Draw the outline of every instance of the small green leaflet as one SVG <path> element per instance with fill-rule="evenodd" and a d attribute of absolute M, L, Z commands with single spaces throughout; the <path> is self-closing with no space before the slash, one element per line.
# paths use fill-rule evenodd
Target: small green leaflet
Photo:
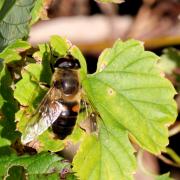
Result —
<path fill-rule="evenodd" d="M 40 64 L 35 63 L 31 63 L 24 67 L 22 71 L 22 79 L 16 83 L 16 88 L 14 92 L 14 96 L 22 106 L 28 106 L 28 109 L 20 109 L 16 114 L 16 120 L 18 121 L 17 125 L 17 129 L 25 136 L 27 136 L 27 132 L 26 134 L 25 131 L 28 120 L 29 115 L 32 114 L 33 110 L 37 108 L 45 94 L 46 94 L 47 90 L 42 88 L 41 83 L 46 83 L 50 86 L 51 82 L 52 73 L 50 67 L 50 63 L 54 63 L 55 59 L 52 55 L 57 55 L 61 57 L 67 55 L 65 54 L 70 53 L 81 62 L 82 66 L 80 71 L 81 77 L 85 77 L 87 70 L 85 60 L 81 52 L 76 46 L 72 46 L 70 42 L 67 41 L 67 39 L 57 36 L 52 36 L 50 40 L 51 50 L 48 43 L 39 45 L 39 51 L 34 52 L 33 56 L 37 62 L 40 62 Z M 56 151 L 62 150 L 63 146 L 63 141 L 57 140 L 55 139 L 50 131 L 45 131 L 42 135 L 37 138 L 40 143 L 40 149 L 36 149 L 39 151 L 48 150 L 55 152 Z M 74 141 L 80 138 L 81 132 L 83 130 L 78 130 L 73 132 L 73 134 L 69 137 Z"/>
<path fill-rule="evenodd" d="M 140 41 L 131 40 L 124 42 L 117 40 L 112 49 L 108 49 L 103 52 L 99 59 L 96 73 L 90 75 L 82 81 L 82 85 L 88 98 L 102 118 L 99 128 L 99 137 L 89 137 L 85 138 L 73 162 L 74 168 L 80 178 L 93 179 L 107 179 L 113 176 L 117 179 L 116 175 L 121 172 L 120 179 L 132 179 L 132 174 L 135 170 L 133 151 L 128 139 L 128 134 L 143 148 L 154 154 L 158 154 L 165 149 L 165 147 L 168 143 L 168 132 L 167 125 L 171 124 L 175 121 L 177 114 L 176 102 L 172 99 L 176 93 L 171 83 L 166 79 L 160 76 L 160 73 L 155 65 L 158 59 L 156 55 L 151 52 L 145 51 Z M 106 155 L 108 160 L 108 165 L 105 170 L 106 161 L 103 159 Z M 117 170 L 113 172 L 113 166 L 116 166 Z M 105 129 L 109 135 L 104 134 Z M 83 162 L 88 162 L 82 167 Z M 127 149 L 129 150 L 127 155 Z"/>

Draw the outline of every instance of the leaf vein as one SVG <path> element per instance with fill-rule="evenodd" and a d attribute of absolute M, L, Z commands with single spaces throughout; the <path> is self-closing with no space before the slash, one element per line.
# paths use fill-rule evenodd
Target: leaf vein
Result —
<path fill-rule="evenodd" d="M 123 177 L 125 176 L 116 158 L 112 152 L 110 151 L 108 147 L 105 146 L 107 145 L 103 145 L 107 152 L 109 152 L 110 156 L 114 159 L 114 162 L 116 162 L 116 166 L 117 165 L 119 170 Z M 109 157 L 109 159 L 110 159 L 110 158 Z"/>
<path fill-rule="evenodd" d="M 111 74 L 120 73 L 118 74 L 122 73 L 125 74 L 123 73 L 136 75 L 147 76 L 151 76 L 158 77 L 159 79 L 160 75 L 158 74 L 152 74 L 148 73 L 136 72 L 129 71 L 119 70 L 105 70 L 100 73 L 105 73 L 109 74 L 113 73 Z"/>
<path fill-rule="evenodd" d="M 131 62 L 124 67 L 123 68 L 124 70 L 132 65 L 137 63 L 137 62 L 145 59 L 146 58 L 151 58 L 152 57 L 153 59 L 153 56 L 143 56 L 145 57 L 141 57 L 136 59 L 132 62 Z"/>

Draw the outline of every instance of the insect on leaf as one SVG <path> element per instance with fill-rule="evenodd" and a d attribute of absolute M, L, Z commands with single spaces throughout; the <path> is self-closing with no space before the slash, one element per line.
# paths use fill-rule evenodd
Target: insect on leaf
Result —
<path fill-rule="evenodd" d="M 35 52 L 34 56 L 38 54 L 38 59 L 35 60 L 42 62 L 41 63 L 41 64 L 32 63 L 24 67 L 23 71 L 22 72 L 22 79 L 16 83 L 16 88 L 14 92 L 14 97 L 19 101 L 21 105 L 26 107 L 20 109 L 16 114 L 16 120 L 18 121 L 17 126 L 18 130 L 22 133 L 22 137 L 29 137 L 33 132 L 33 127 L 31 127 L 27 128 L 27 125 L 30 120 L 32 124 L 39 120 L 39 114 L 33 115 L 36 111 L 36 110 L 46 93 L 47 93 L 48 89 L 44 87 L 40 84 L 43 83 L 50 84 L 52 74 L 50 66 L 51 53 L 50 52 L 49 45 L 47 44 L 42 44 L 40 45 L 39 46 L 39 51 Z M 38 140 L 40 145 L 39 149 L 36 150 L 41 151 L 42 151 L 46 149 L 49 150 L 54 151 L 61 150 L 62 148 L 62 144 L 57 142 L 48 132 L 44 132 L 46 134 L 42 134 L 42 135 Z M 39 129 L 42 131 L 44 131 L 48 128 L 43 129 L 44 126 L 41 121 L 42 128 Z M 52 143 L 50 147 L 49 145 L 50 141 Z M 49 141 L 46 140 L 47 136 L 49 139 Z"/>

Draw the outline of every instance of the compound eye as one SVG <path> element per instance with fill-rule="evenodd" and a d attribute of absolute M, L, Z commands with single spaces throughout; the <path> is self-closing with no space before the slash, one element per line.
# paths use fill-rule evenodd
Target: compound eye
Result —
<path fill-rule="evenodd" d="M 74 94 L 78 92 L 79 84 L 77 80 L 75 79 L 65 79 L 63 80 L 62 80 L 61 84 L 62 90 L 64 94 L 69 95 Z"/>

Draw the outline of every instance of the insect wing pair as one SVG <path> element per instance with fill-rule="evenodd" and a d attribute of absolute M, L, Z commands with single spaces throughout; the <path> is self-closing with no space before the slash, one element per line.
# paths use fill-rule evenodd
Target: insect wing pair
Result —
<path fill-rule="evenodd" d="M 47 93 L 43 99 L 39 107 L 33 115 L 29 118 L 29 122 L 28 122 L 24 133 L 21 138 L 22 143 L 25 144 L 33 140 L 38 136 L 48 129 L 60 115 L 65 109 L 61 103 L 56 99 L 55 100 L 52 94 L 56 93 L 60 90 L 58 90 L 53 87 L 47 92 Z M 59 92 L 57 93 L 59 94 L 61 93 Z"/>

